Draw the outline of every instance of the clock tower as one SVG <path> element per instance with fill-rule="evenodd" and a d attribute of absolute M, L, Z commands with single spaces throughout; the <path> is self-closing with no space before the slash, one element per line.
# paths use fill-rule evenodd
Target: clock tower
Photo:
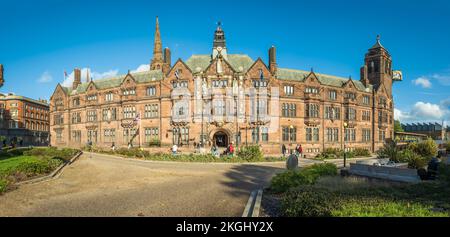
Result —
<path fill-rule="evenodd" d="M 384 85 L 389 95 L 392 96 L 393 71 L 392 70 L 392 59 L 388 51 L 381 45 L 380 41 L 380 37 L 378 34 L 375 44 L 370 48 L 368 52 L 365 56 L 365 63 L 361 70 L 361 80 L 364 84 L 369 83 L 373 85 L 376 89 L 383 85 Z"/>
<path fill-rule="evenodd" d="M 218 25 L 214 35 L 213 48 L 212 59 L 216 58 L 219 53 L 226 59 L 227 59 L 227 53 L 225 37 L 224 32 L 221 27 L 221 22 L 218 22 Z"/>

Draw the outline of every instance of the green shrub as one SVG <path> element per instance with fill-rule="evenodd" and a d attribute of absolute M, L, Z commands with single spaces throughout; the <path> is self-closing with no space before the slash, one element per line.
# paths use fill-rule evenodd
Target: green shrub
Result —
<path fill-rule="evenodd" d="M 272 178 L 270 186 L 270 190 L 276 193 L 284 192 L 290 189 L 290 188 L 297 187 L 301 185 L 310 185 L 315 183 L 320 176 L 326 176 L 337 175 L 337 168 L 335 164 L 329 163 L 324 163 L 320 164 L 315 164 L 309 167 L 305 168 L 301 170 L 290 170 L 276 175 Z"/>
<path fill-rule="evenodd" d="M 8 181 L 5 179 L 0 178 L 0 194 L 6 191 L 6 190 L 8 186 Z"/>
<path fill-rule="evenodd" d="M 425 141 L 424 141 L 417 143 L 413 143 L 409 144 L 408 148 L 415 152 L 417 154 L 426 158 L 429 158 L 436 157 L 438 152 L 438 147 L 436 143 L 433 139 L 429 138 Z"/>
<path fill-rule="evenodd" d="M 264 158 L 264 156 L 259 146 L 255 145 L 253 146 L 244 146 L 239 149 L 236 154 L 240 159 L 247 161 L 262 161 Z"/>
<path fill-rule="evenodd" d="M 379 158 L 388 158 L 392 161 L 396 162 L 397 159 L 398 161 L 398 157 L 399 149 L 398 149 L 396 141 L 392 140 L 393 141 L 386 142 L 383 148 L 379 149 L 377 152 L 378 159 Z"/>
<path fill-rule="evenodd" d="M 291 190 L 282 198 L 281 209 L 284 215 L 290 217 L 326 217 L 331 216 L 332 212 L 337 205 L 337 199 L 333 194 L 333 193 L 325 189 L 319 188 L 315 188 L 311 186 L 301 186 L 301 187 Z"/>
<path fill-rule="evenodd" d="M 161 145 L 161 143 L 159 139 L 154 139 L 156 140 L 153 140 L 148 143 L 150 147 L 154 147 L 157 146 L 157 147 Z"/>
<path fill-rule="evenodd" d="M 358 157 L 366 157 L 371 156 L 371 154 L 369 150 L 364 148 L 355 148 L 354 153 L 355 156 Z"/>
<path fill-rule="evenodd" d="M 291 170 L 284 172 L 276 175 L 272 178 L 270 186 L 270 190 L 276 193 L 279 193 L 284 192 L 290 189 L 291 188 L 296 187 L 302 185 L 309 185 L 314 183 L 316 179 L 316 176 L 310 174 L 306 174 L 296 170 Z"/>
<path fill-rule="evenodd" d="M 304 172 L 316 174 L 318 177 L 323 176 L 330 176 L 337 175 L 338 173 L 337 167 L 335 164 L 331 163 L 321 163 L 319 164 L 314 164 L 310 166 L 305 168 L 303 171 Z"/>
<path fill-rule="evenodd" d="M 30 150 L 23 151 L 23 155 L 30 156 L 35 156 L 53 158 L 60 158 L 66 160 L 68 160 L 72 158 L 79 150 L 76 149 L 66 148 L 57 149 L 56 147 L 52 147 L 48 148 L 34 148 Z"/>
<path fill-rule="evenodd" d="M 431 159 L 432 158 L 423 157 L 415 153 L 412 153 L 412 155 L 408 160 L 408 168 L 417 169 L 424 168 L 428 163 Z"/>

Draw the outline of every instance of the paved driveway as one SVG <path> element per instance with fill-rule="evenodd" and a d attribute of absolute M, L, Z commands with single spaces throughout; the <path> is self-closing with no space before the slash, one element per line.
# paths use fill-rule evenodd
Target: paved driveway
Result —
<path fill-rule="evenodd" d="M 267 185 L 271 177 L 276 173 L 284 170 L 284 162 L 271 163 L 243 164 L 193 163 L 142 161 L 97 154 L 84 154 L 74 163 L 66 168 L 59 178 L 34 184 L 24 185 L 15 190 L 0 196 L 0 216 L 241 216 L 251 191 Z M 301 166 L 316 162 L 308 160 L 301 160 Z"/>
<path fill-rule="evenodd" d="M 251 190 L 266 185 L 275 172 L 281 171 L 285 163 L 245 164 L 186 163 L 170 162 L 146 162 L 95 154 L 84 154 L 79 160 L 67 167 L 59 178 L 44 182 L 34 184 L 24 185 L 15 190 L 0 196 L 0 216 L 241 216 Z"/>

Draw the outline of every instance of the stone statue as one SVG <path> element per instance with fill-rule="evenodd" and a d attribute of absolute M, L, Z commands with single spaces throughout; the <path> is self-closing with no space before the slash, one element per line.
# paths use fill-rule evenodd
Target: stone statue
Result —
<path fill-rule="evenodd" d="M 294 170 L 298 168 L 298 159 L 297 155 L 293 154 L 290 154 L 286 162 L 286 168 L 289 170 Z"/>

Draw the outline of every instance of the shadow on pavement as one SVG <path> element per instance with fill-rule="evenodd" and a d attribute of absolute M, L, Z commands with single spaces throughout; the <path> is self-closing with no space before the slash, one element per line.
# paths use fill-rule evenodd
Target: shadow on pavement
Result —
<path fill-rule="evenodd" d="M 229 180 L 221 182 L 230 188 L 228 194 L 235 196 L 248 196 L 251 191 L 256 189 L 263 188 L 269 185 L 271 178 L 277 173 L 282 172 L 286 169 L 281 168 L 266 166 L 253 165 L 249 164 L 235 166 L 229 170 L 225 175 Z"/>

